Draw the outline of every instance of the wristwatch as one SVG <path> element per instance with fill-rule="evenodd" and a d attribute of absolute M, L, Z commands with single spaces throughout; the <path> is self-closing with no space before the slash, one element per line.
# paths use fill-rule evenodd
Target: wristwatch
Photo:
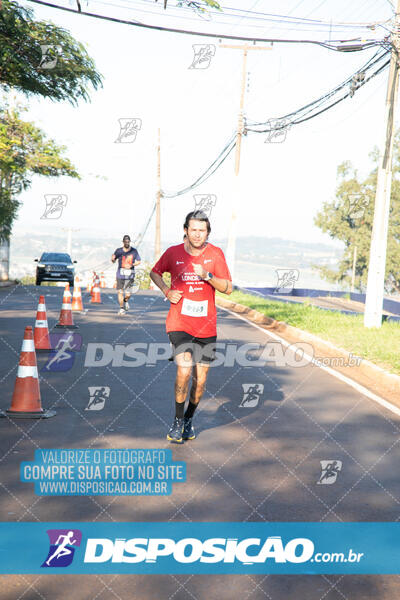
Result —
<path fill-rule="evenodd" d="M 207 276 L 203 279 L 206 281 L 207 281 L 213 278 L 213 274 L 211 272 L 207 272 Z"/>

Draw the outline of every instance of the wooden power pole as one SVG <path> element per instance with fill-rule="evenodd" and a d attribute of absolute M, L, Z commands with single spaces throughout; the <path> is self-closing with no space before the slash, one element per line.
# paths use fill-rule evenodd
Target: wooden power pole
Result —
<path fill-rule="evenodd" d="M 247 55 L 250 50 L 270 50 L 273 48 L 246 44 L 241 45 L 227 44 L 220 44 L 220 48 L 237 49 L 242 50 L 243 54 L 242 71 L 241 87 L 238 120 L 236 139 L 235 166 L 235 175 L 239 176 L 242 138 L 245 133 L 244 128 L 244 113 L 243 115 L 246 78 L 247 72 Z M 232 278 L 234 277 L 236 239 L 236 221 L 237 217 L 236 210 L 236 204 L 237 200 L 236 194 L 232 201 L 232 210 L 228 236 L 226 255 Z"/>
<path fill-rule="evenodd" d="M 161 255 L 161 234 L 160 230 L 161 214 L 161 183 L 160 160 L 160 129 L 158 129 L 157 159 L 157 182 L 156 205 L 156 220 L 155 243 L 155 262 L 157 262 Z"/>
<path fill-rule="evenodd" d="M 397 103 L 399 76 L 399 60 L 400 0 L 397 0 L 395 24 L 391 39 L 393 45 L 392 50 L 386 100 L 385 123 L 385 141 L 379 159 L 378 173 L 376 190 L 373 227 L 372 231 L 364 320 L 364 326 L 369 328 L 374 327 L 381 328 L 382 318 L 388 231 L 392 174 L 392 160 L 394 136 L 395 111 Z"/>

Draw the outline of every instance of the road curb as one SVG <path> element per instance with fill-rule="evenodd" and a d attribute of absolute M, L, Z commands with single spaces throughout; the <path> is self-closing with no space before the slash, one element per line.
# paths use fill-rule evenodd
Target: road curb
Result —
<path fill-rule="evenodd" d="M 306 342 L 312 344 L 316 357 L 327 359 L 342 357 L 347 362 L 355 355 L 315 335 L 288 324 L 271 318 L 256 310 L 220 297 L 216 295 L 216 304 L 222 308 L 226 308 L 240 315 L 263 328 L 278 334 L 288 342 Z M 362 359 L 359 365 L 346 366 L 328 365 L 333 369 L 345 375 L 396 405 L 400 408 L 400 376 L 390 373 L 368 360 Z"/>

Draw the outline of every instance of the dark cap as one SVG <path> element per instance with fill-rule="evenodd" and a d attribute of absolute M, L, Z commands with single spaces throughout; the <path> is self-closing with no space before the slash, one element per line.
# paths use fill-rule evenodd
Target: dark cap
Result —
<path fill-rule="evenodd" d="M 130 236 L 126 234 L 126 235 L 123 236 L 123 242 L 126 238 L 127 239 L 130 241 L 131 240 Z"/>

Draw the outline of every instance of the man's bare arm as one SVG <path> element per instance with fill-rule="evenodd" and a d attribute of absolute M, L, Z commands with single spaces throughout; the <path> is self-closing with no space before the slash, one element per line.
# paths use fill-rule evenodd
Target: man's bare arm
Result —
<path fill-rule="evenodd" d="M 222 293 L 229 295 L 232 293 L 233 289 L 232 283 L 229 279 L 218 278 L 214 276 L 212 278 L 208 280 L 208 284 L 209 283 L 217 290 Z"/>
<path fill-rule="evenodd" d="M 155 284 L 163 293 L 170 302 L 175 304 L 179 302 L 183 293 L 182 291 L 176 290 L 171 290 L 165 283 L 161 275 L 158 274 L 153 271 L 150 272 L 150 277 Z"/>
<path fill-rule="evenodd" d="M 151 279 L 154 283 L 163 293 L 167 298 L 168 293 L 170 289 L 165 283 L 161 275 L 158 274 L 153 271 L 150 271 L 150 277 Z"/>

